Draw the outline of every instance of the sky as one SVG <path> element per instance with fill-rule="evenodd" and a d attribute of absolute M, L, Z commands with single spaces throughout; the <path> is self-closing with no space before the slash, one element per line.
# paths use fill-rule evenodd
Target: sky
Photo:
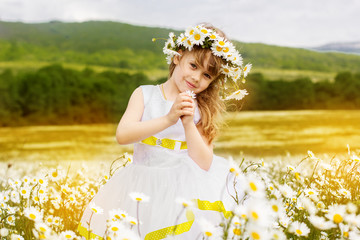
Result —
<path fill-rule="evenodd" d="M 360 0 L 235 0 L 132 0 L 0 0 L 0 21 L 18 21 L 30 23 L 46 22 L 53 20 L 68 22 L 81 22 L 91 20 L 108 20 L 128 23 L 137 25 L 172 28 L 178 30 L 183 30 L 190 26 L 196 25 L 203 22 L 207 22 L 224 31 L 228 38 L 244 42 L 252 42 L 291 47 L 314 47 L 336 42 L 360 42 L 360 33 L 359 29 L 360 17 Z"/>

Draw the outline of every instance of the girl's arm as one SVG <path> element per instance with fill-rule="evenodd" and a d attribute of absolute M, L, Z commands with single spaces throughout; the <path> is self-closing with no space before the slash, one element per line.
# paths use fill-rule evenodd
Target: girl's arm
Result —
<path fill-rule="evenodd" d="M 181 118 L 185 131 L 186 143 L 187 141 L 188 154 L 199 166 L 201 168 L 205 170 L 209 170 L 211 166 L 213 157 L 213 145 L 209 143 L 208 139 L 204 136 L 203 131 L 200 125 L 196 126 L 193 119 L 193 115 L 186 116 L 182 116 Z M 193 104 L 188 110 L 195 112 L 195 105 L 194 101 L 190 98 Z"/>
<path fill-rule="evenodd" d="M 202 134 L 202 130 L 200 126 L 197 127 L 193 121 L 192 121 L 187 124 L 184 124 L 185 133 L 188 150 L 188 154 L 199 166 L 201 168 L 207 171 L 210 169 L 212 163 L 213 155 L 213 148 L 212 144 L 209 144 L 208 139 L 204 136 Z"/>
<path fill-rule="evenodd" d="M 141 89 L 139 86 L 133 93 L 130 98 L 127 108 L 118 125 L 116 132 L 116 139 L 119 144 L 128 144 L 140 141 L 157 133 L 165 129 L 174 124 L 178 121 L 179 117 L 183 115 L 187 115 L 191 114 L 187 109 L 187 107 L 191 106 L 191 103 L 184 101 L 184 97 L 179 96 L 172 107 L 170 111 L 167 115 L 154 119 L 146 121 L 141 121 L 142 113 L 143 115 L 144 107 L 143 94 Z"/>

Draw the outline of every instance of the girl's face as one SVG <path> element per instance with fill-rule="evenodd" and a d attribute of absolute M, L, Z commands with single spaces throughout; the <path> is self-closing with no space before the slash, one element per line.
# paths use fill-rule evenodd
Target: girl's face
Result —
<path fill-rule="evenodd" d="M 206 89 L 209 85 L 215 78 L 207 69 L 209 62 L 209 55 L 206 56 L 205 61 L 201 64 L 196 61 L 196 55 L 192 52 L 186 52 L 180 57 L 176 56 L 174 59 L 174 63 L 176 66 L 172 75 L 171 78 L 173 78 L 177 87 L 180 92 L 183 92 L 187 90 L 194 91 L 195 95 L 199 93 Z"/>

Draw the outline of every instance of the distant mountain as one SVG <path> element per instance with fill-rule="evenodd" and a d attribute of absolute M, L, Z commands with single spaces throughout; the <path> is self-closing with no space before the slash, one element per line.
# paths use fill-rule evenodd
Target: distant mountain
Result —
<path fill-rule="evenodd" d="M 321 51 L 331 51 L 338 52 L 349 53 L 360 54 L 360 41 L 356 42 L 345 42 L 331 43 L 317 47 L 313 48 L 314 50 Z"/>
<path fill-rule="evenodd" d="M 93 21 L 72 23 L 55 21 L 47 23 L 38 23 L 6 22 L 0 21 L 0 61 L 24 62 L 28 61 L 35 62 L 56 62 L 69 63 L 126 68 L 139 70 L 156 69 L 168 69 L 162 50 L 165 41 L 160 39 L 154 43 L 151 38 L 168 38 L 169 31 L 179 32 L 170 29 L 151 27 L 137 26 L 124 23 L 107 21 Z M 360 55 L 333 52 L 324 53 L 306 49 L 275 46 L 257 43 L 233 42 L 242 55 L 245 63 L 250 62 L 257 68 L 267 69 L 305 70 L 324 72 L 351 71 L 360 71 Z"/>

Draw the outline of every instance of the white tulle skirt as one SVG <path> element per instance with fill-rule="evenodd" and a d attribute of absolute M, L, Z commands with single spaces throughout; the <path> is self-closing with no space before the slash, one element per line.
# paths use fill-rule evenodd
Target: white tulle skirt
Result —
<path fill-rule="evenodd" d="M 107 183 L 100 188 L 97 194 L 91 201 L 104 210 L 102 214 L 93 214 L 89 205 L 84 212 L 79 227 L 80 234 L 88 236 L 84 229 L 89 229 L 88 224 L 91 218 L 90 227 L 95 235 L 103 237 L 106 229 L 106 223 L 109 218 L 109 211 L 113 209 L 120 209 L 124 211 L 130 216 L 140 220 L 140 233 L 142 239 L 163 239 L 168 233 L 169 227 L 177 225 L 176 229 L 179 239 L 196 239 L 201 233 L 201 227 L 198 220 L 204 218 L 214 224 L 219 224 L 226 217 L 227 211 L 232 210 L 235 205 L 234 200 L 230 197 L 231 186 L 232 181 L 228 161 L 221 157 L 214 155 L 210 171 L 204 171 L 190 158 L 184 155 L 175 159 L 167 159 L 165 165 L 158 164 L 144 165 L 135 162 L 117 171 Z M 129 195 L 133 192 L 143 193 L 149 197 L 149 201 L 137 203 Z M 195 206 L 185 209 L 183 205 L 178 202 L 179 198 L 194 202 Z M 138 234 L 137 225 L 132 229 Z"/>

